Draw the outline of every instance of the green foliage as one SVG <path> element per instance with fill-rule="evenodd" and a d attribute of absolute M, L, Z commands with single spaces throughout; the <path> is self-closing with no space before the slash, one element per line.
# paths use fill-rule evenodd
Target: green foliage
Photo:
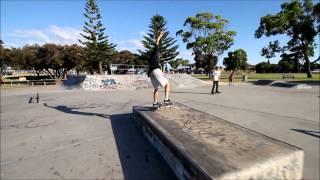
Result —
<path fill-rule="evenodd" d="M 69 46 L 64 46 L 63 49 L 63 62 L 64 60 L 63 67 L 64 67 L 66 71 L 68 71 L 74 68 L 79 72 L 80 70 L 84 70 L 84 67 L 85 63 L 83 55 L 84 53 L 84 49 L 81 47 L 77 45 L 73 45 Z"/>
<path fill-rule="evenodd" d="M 314 41 L 317 34 L 319 35 L 319 21 L 320 3 L 318 3 L 314 6 L 311 0 L 304 0 L 302 4 L 299 0 L 294 0 L 290 2 L 286 2 L 281 5 L 281 11 L 274 15 L 269 14 L 261 18 L 259 26 L 255 33 L 255 37 L 258 38 L 262 37 L 264 35 L 268 37 L 283 34 L 287 35 L 290 39 L 285 46 L 282 47 L 284 53 L 286 50 L 288 54 L 296 54 L 297 57 L 302 57 L 308 68 L 307 75 L 308 73 L 308 77 L 312 77 L 309 57 L 313 56 L 316 45 Z M 264 53 L 269 57 L 273 57 L 272 53 Z"/>
<path fill-rule="evenodd" d="M 228 52 L 228 57 L 224 58 L 223 64 L 226 68 L 227 71 L 231 70 L 234 71 L 241 69 L 241 70 L 245 70 L 247 67 L 247 53 L 242 49 L 238 49 L 233 52 Z"/>
<path fill-rule="evenodd" d="M 10 65 L 10 50 L 6 48 L 3 47 L 3 42 L 0 38 L 0 74 L 3 74 L 8 66 Z"/>
<path fill-rule="evenodd" d="M 176 34 L 181 36 L 186 46 L 187 49 L 192 49 L 195 56 L 196 66 L 198 68 L 204 68 L 208 72 L 210 72 L 217 62 L 218 56 L 223 55 L 224 51 L 230 48 L 233 43 L 233 38 L 237 33 L 234 31 L 229 31 L 225 29 L 225 25 L 229 22 L 225 19 L 224 19 L 219 15 L 214 15 L 208 12 L 195 14 L 197 15 L 193 17 L 188 17 L 184 23 L 188 30 L 179 30 Z"/>
<path fill-rule="evenodd" d="M 294 67 L 294 64 L 290 63 L 291 62 L 284 60 L 280 60 L 278 64 L 280 68 L 280 72 L 287 73 L 292 72 Z"/>
<path fill-rule="evenodd" d="M 292 68 L 289 70 L 296 73 L 299 72 L 301 72 L 302 68 L 303 64 L 302 66 L 302 61 L 300 62 L 301 58 L 302 59 L 304 58 L 300 56 L 302 55 L 298 53 L 294 53 L 286 54 L 288 53 L 283 53 L 281 56 L 282 59 L 278 62 L 280 63 L 280 61 L 284 61 L 290 64 L 291 66 L 292 64 Z"/>
<path fill-rule="evenodd" d="M 104 33 L 105 29 L 101 21 L 102 16 L 101 15 L 98 7 L 95 0 L 87 0 L 85 8 L 84 7 L 85 11 L 84 15 L 87 20 L 83 28 L 84 33 L 80 33 L 85 40 L 84 41 L 80 40 L 78 41 L 86 47 L 85 50 L 84 55 L 86 58 L 86 67 L 90 73 L 97 72 L 102 73 L 102 68 L 103 64 L 108 64 L 113 53 L 115 49 L 116 44 L 109 43 L 108 38 Z"/>
<path fill-rule="evenodd" d="M 167 22 L 163 16 L 159 15 L 156 15 L 151 18 L 151 24 L 147 27 L 149 27 L 149 32 L 144 36 L 144 40 L 141 41 L 145 49 L 143 50 L 138 50 L 141 56 L 144 60 L 147 60 L 151 58 L 151 55 L 156 45 L 156 40 L 160 32 L 164 32 L 164 34 L 161 39 L 159 45 L 160 49 L 160 53 L 161 61 L 160 59 L 161 66 L 163 65 L 165 61 L 169 61 L 174 59 L 179 53 L 178 51 L 177 53 L 178 45 L 175 45 L 176 41 L 173 37 L 169 37 L 169 32 L 166 27 Z"/>
<path fill-rule="evenodd" d="M 262 48 L 261 55 L 267 57 L 265 58 L 270 59 L 274 57 L 275 57 L 275 53 L 277 53 L 283 51 L 282 48 L 281 48 L 278 40 L 277 40 L 273 42 L 269 42 L 269 43 L 268 47 L 266 47 Z"/>
<path fill-rule="evenodd" d="M 294 68 L 294 65 L 292 61 L 280 60 L 278 64 L 271 64 L 267 62 L 261 62 L 256 65 L 255 70 L 256 68 L 256 73 L 292 73 Z"/>
<path fill-rule="evenodd" d="M 269 63 L 265 62 L 261 62 L 257 64 L 255 68 L 256 69 L 256 73 L 269 73 L 271 68 L 271 65 Z"/>
<path fill-rule="evenodd" d="M 114 64 L 121 64 L 138 65 L 147 65 L 148 62 L 140 57 L 140 56 L 131 52 L 127 50 L 123 50 L 125 51 L 117 52 L 113 55 L 112 62 Z"/>
<path fill-rule="evenodd" d="M 21 48 L 6 49 L 6 66 L 10 66 L 14 69 L 21 70 L 19 69 L 33 70 L 39 75 L 41 71 L 45 71 L 52 79 L 60 79 L 64 77 L 68 71 L 74 68 L 81 71 L 84 63 L 84 58 L 82 57 L 83 49 L 82 47 L 75 45 L 68 46 L 68 45 L 63 46 L 52 44 L 45 44 L 41 46 L 36 44 L 34 45 L 27 45 Z"/>
<path fill-rule="evenodd" d="M 181 58 L 178 58 L 173 61 L 170 61 L 169 63 L 171 67 L 175 69 L 179 67 L 181 64 L 181 66 L 185 66 L 189 64 L 189 60 L 185 60 Z"/>

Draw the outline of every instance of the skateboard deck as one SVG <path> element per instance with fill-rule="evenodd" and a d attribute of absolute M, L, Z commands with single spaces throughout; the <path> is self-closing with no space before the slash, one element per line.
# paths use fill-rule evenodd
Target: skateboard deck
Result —
<path fill-rule="evenodd" d="M 162 103 L 160 103 L 156 106 L 153 106 L 152 104 L 152 108 L 154 111 L 164 108 L 169 108 L 173 106 L 175 104 L 166 105 Z"/>

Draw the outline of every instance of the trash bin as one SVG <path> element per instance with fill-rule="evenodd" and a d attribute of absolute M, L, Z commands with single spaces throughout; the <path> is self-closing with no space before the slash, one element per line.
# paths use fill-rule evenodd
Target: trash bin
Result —
<path fill-rule="evenodd" d="M 247 82 L 246 81 L 248 80 L 248 76 L 247 75 L 243 75 L 243 81 Z"/>

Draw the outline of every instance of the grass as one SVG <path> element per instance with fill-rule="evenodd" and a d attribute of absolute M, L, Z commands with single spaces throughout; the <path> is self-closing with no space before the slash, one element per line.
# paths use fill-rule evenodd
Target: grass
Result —
<path fill-rule="evenodd" d="M 282 74 L 283 75 L 285 74 L 283 73 L 247 73 L 248 77 L 248 81 L 255 81 L 260 79 L 277 80 L 283 80 Z M 286 81 L 320 81 L 320 74 L 313 74 L 313 77 L 308 79 L 306 73 L 290 73 L 290 75 L 294 75 L 295 79 L 286 79 Z M 193 74 L 192 76 L 202 80 L 209 81 L 211 80 L 207 75 L 203 74 Z M 220 77 L 220 80 L 223 82 L 228 82 L 228 78 L 230 74 L 231 73 L 222 73 Z M 239 82 L 242 81 L 243 75 L 241 74 L 235 74 L 234 76 L 234 80 L 235 82 Z"/>

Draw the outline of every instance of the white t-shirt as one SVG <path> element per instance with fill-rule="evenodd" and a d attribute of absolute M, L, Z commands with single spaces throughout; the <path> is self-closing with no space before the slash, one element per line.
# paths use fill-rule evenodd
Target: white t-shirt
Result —
<path fill-rule="evenodd" d="M 219 81 L 220 71 L 221 70 L 214 70 L 212 75 L 213 77 L 214 82 L 215 81 Z"/>

